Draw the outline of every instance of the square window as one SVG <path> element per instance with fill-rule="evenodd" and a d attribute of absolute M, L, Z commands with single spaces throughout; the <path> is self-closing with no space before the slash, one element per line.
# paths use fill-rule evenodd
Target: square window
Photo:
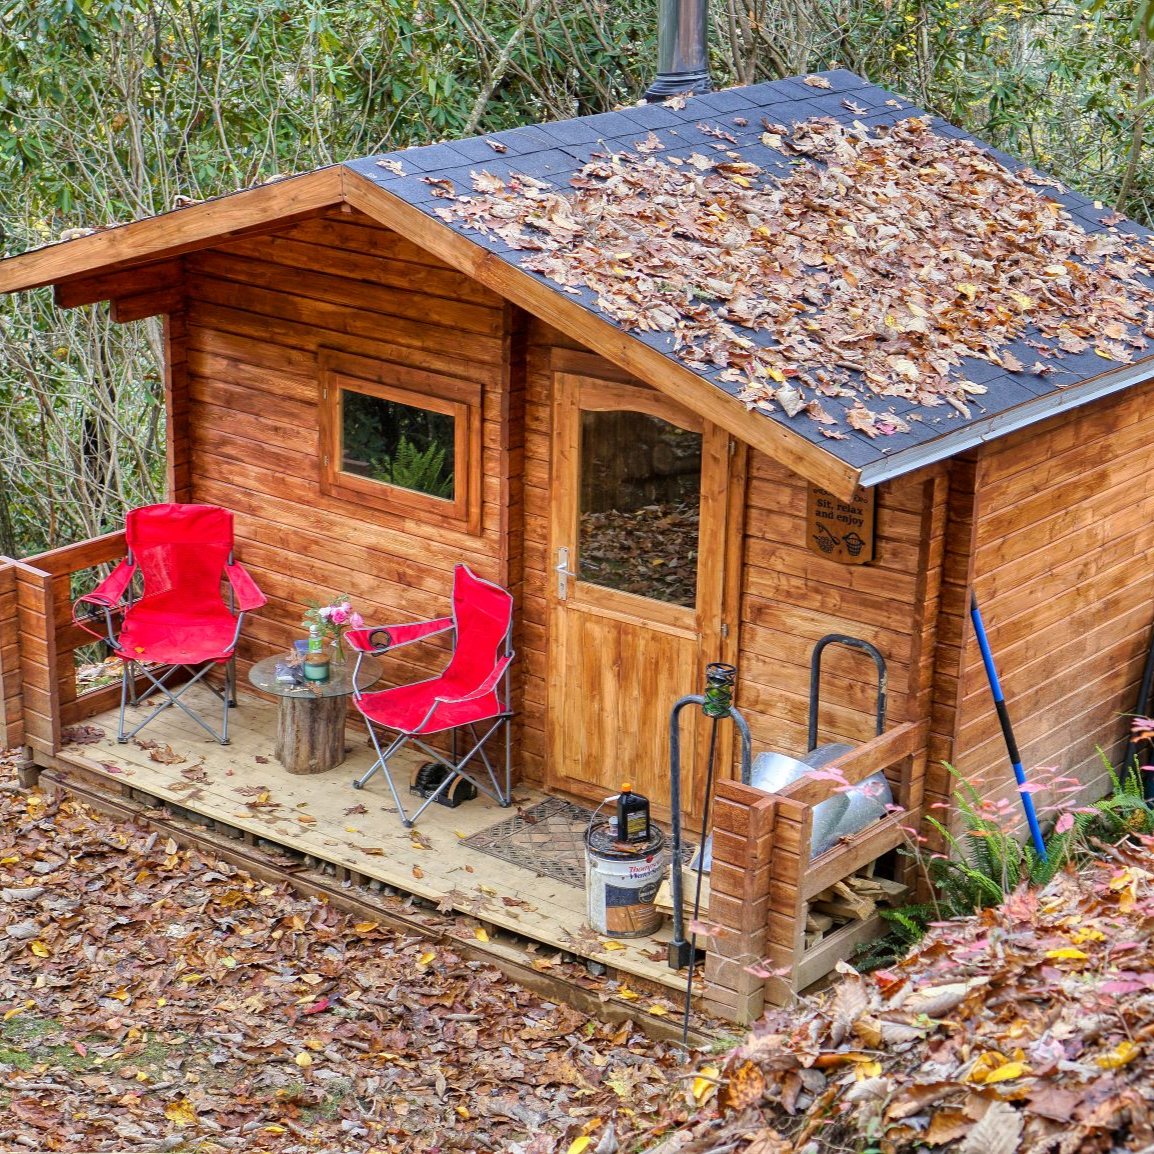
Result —
<path fill-rule="evenodd" d="M 320 354 L 321 492 L 407 518 L 415 517 L 474 533 L 480 532 L 481 438 L 479 386 L 404 365 L 323 349 Z"/>
<path fill-rule="evenodd" d="M 451 501 L 455 490 L 455 416 L 343 388 L 339 402 L 341 418 L 341 471 Z"/>

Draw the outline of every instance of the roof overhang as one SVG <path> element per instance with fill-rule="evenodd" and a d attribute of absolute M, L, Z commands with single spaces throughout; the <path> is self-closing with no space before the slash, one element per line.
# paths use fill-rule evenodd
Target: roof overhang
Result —
<path fill-rule="evenodd" d="M 96 231 L 87 235 L 38 248 L 0 261 L 0 292 L 10 292 L 60 284 L 91 276 L 111 277 L 142 265 L 152 265 L 265 228 L 284 226 L 296 217 L 310 215 L 343 199 L 343 168 L 331 167 L 272 182 L 141 220 Z"/>
<path fill-rule="evenodd" d="M 1154 379 L 1154 368 L 1149 361 L 1126 366 L 1062 390 L 1039 397 L 985 418 L 980 418 L 953 432 L 941 436 L 932 441 L 903 450 L 892 457 L 866 465 L 860 471 L 860 484 L 865 487 L 872 487 L 949 458 L 982 444 L 1110 395 Z"/>

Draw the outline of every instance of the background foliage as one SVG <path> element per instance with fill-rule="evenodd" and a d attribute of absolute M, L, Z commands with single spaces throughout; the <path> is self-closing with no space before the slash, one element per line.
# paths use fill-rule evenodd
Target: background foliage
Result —
<path fill-rule="evenodd" d="M 526 123 L 600 111 L 636 99 L 653 76 L 657 0 L 384 0 L 374 5 L 296 0 L 0 0 L 0 222 L 8 254 L 57 239 L 69 229 L 128 220 L 351 156 Z M 1149 28 L 1154 2 L 1028 0 L 713 0 L 713 74 L 717 86 L 776 78 L 840 64 L 859 72 L 1148 224 L 1154 216 Z M 157 498 L 162 487 L 163 413 L 157 320 L 112 326 L 102 305 L 62 313 L 44 290 L 0 302 L 0 553 L 26 554 L 116 527 L 126 504 Z"/>

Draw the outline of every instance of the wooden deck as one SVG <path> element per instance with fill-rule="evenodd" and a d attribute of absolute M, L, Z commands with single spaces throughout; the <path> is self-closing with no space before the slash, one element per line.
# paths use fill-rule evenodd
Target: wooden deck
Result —
<path fill-rule="evenodd" d="M 207 819 L 219 829 L 241 831 L 249 840 L 270 843 L 331 867 L 475 919 L 485 935 L 511 936 L 604 966 L 646 1010 L 650 991 L 671 1005 L 679 1005 L 687 975 L 670 970 L 664 960 L 669 924 L 652 937 L 619 940 L 593 934 L 587 922 L 584 890 L 470 848 L 462 840 L 545 799 L 545 793 L 516 787 L 513 807 L 503 809 L 483 795 L 455 809 L 430 805 L 411 832 L 401 825 L 383 776 L 379 774 L 361 791 L 352 789 L 352 780 L 371 765 L 373 754 L 364 731 L 350 719 L 347 731 L 348 760 L 331 772 L 306 776 L 289 774 L 272 756 L 277 705 L 241 686 L 239 707 L 230 718 L 231 745 L 221 748 L 175 708 L 167 712 L 126 745 L 116 742 L 117 711 L 97 715 L 78 729 L 79 742 L 67 743 L 56 758 L 65 784 L 72 768 L 118 795 L 157 800 Z"/>

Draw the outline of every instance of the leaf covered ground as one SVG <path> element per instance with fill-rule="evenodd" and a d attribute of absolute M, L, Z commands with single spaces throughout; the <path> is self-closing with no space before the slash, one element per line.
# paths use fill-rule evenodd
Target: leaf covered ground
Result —
<path fill-rule="evenodd" d="M 1111 850 L 1080 873 L 1062 874 L 1043 890 L 1019 890 L 1000 908 L 936 926 L 917 951 L 896 967 L 863 976 L 849 971 L 831 992 L 790 1009 L 770 1012 L 720 1067 L 699 1068 L 696 1089 L 717 1086 L 716 1093 L 692 1123 L 672 1130 L 650 1130 L 650 1154 L 816 1154 L 869 1151 L 884 1154 L 1105 1154 L 1154 1151 L 1154 874 L 1150 867 L 1154 839 L 1144 838 Z"/>
<path fill-rule="evenodd" d="M 585 1146 L 616 1151 L 618 1132 L 651 1124 L 675 1098 L 685 1099 L 680 1048 L 650 1041 L 629 1025 L 608 1025 L 514 985 L 490 965 L 341 913 L 327 904 L 260 881 L 202 851 L 182 849 L 164 834 L 104 818 L 83 804 L 21 789 L 5 774 L 0 786 L 0 1149 L 47 1151 L 441 1151 L 492 1150 L 544 1154 Z"/>

